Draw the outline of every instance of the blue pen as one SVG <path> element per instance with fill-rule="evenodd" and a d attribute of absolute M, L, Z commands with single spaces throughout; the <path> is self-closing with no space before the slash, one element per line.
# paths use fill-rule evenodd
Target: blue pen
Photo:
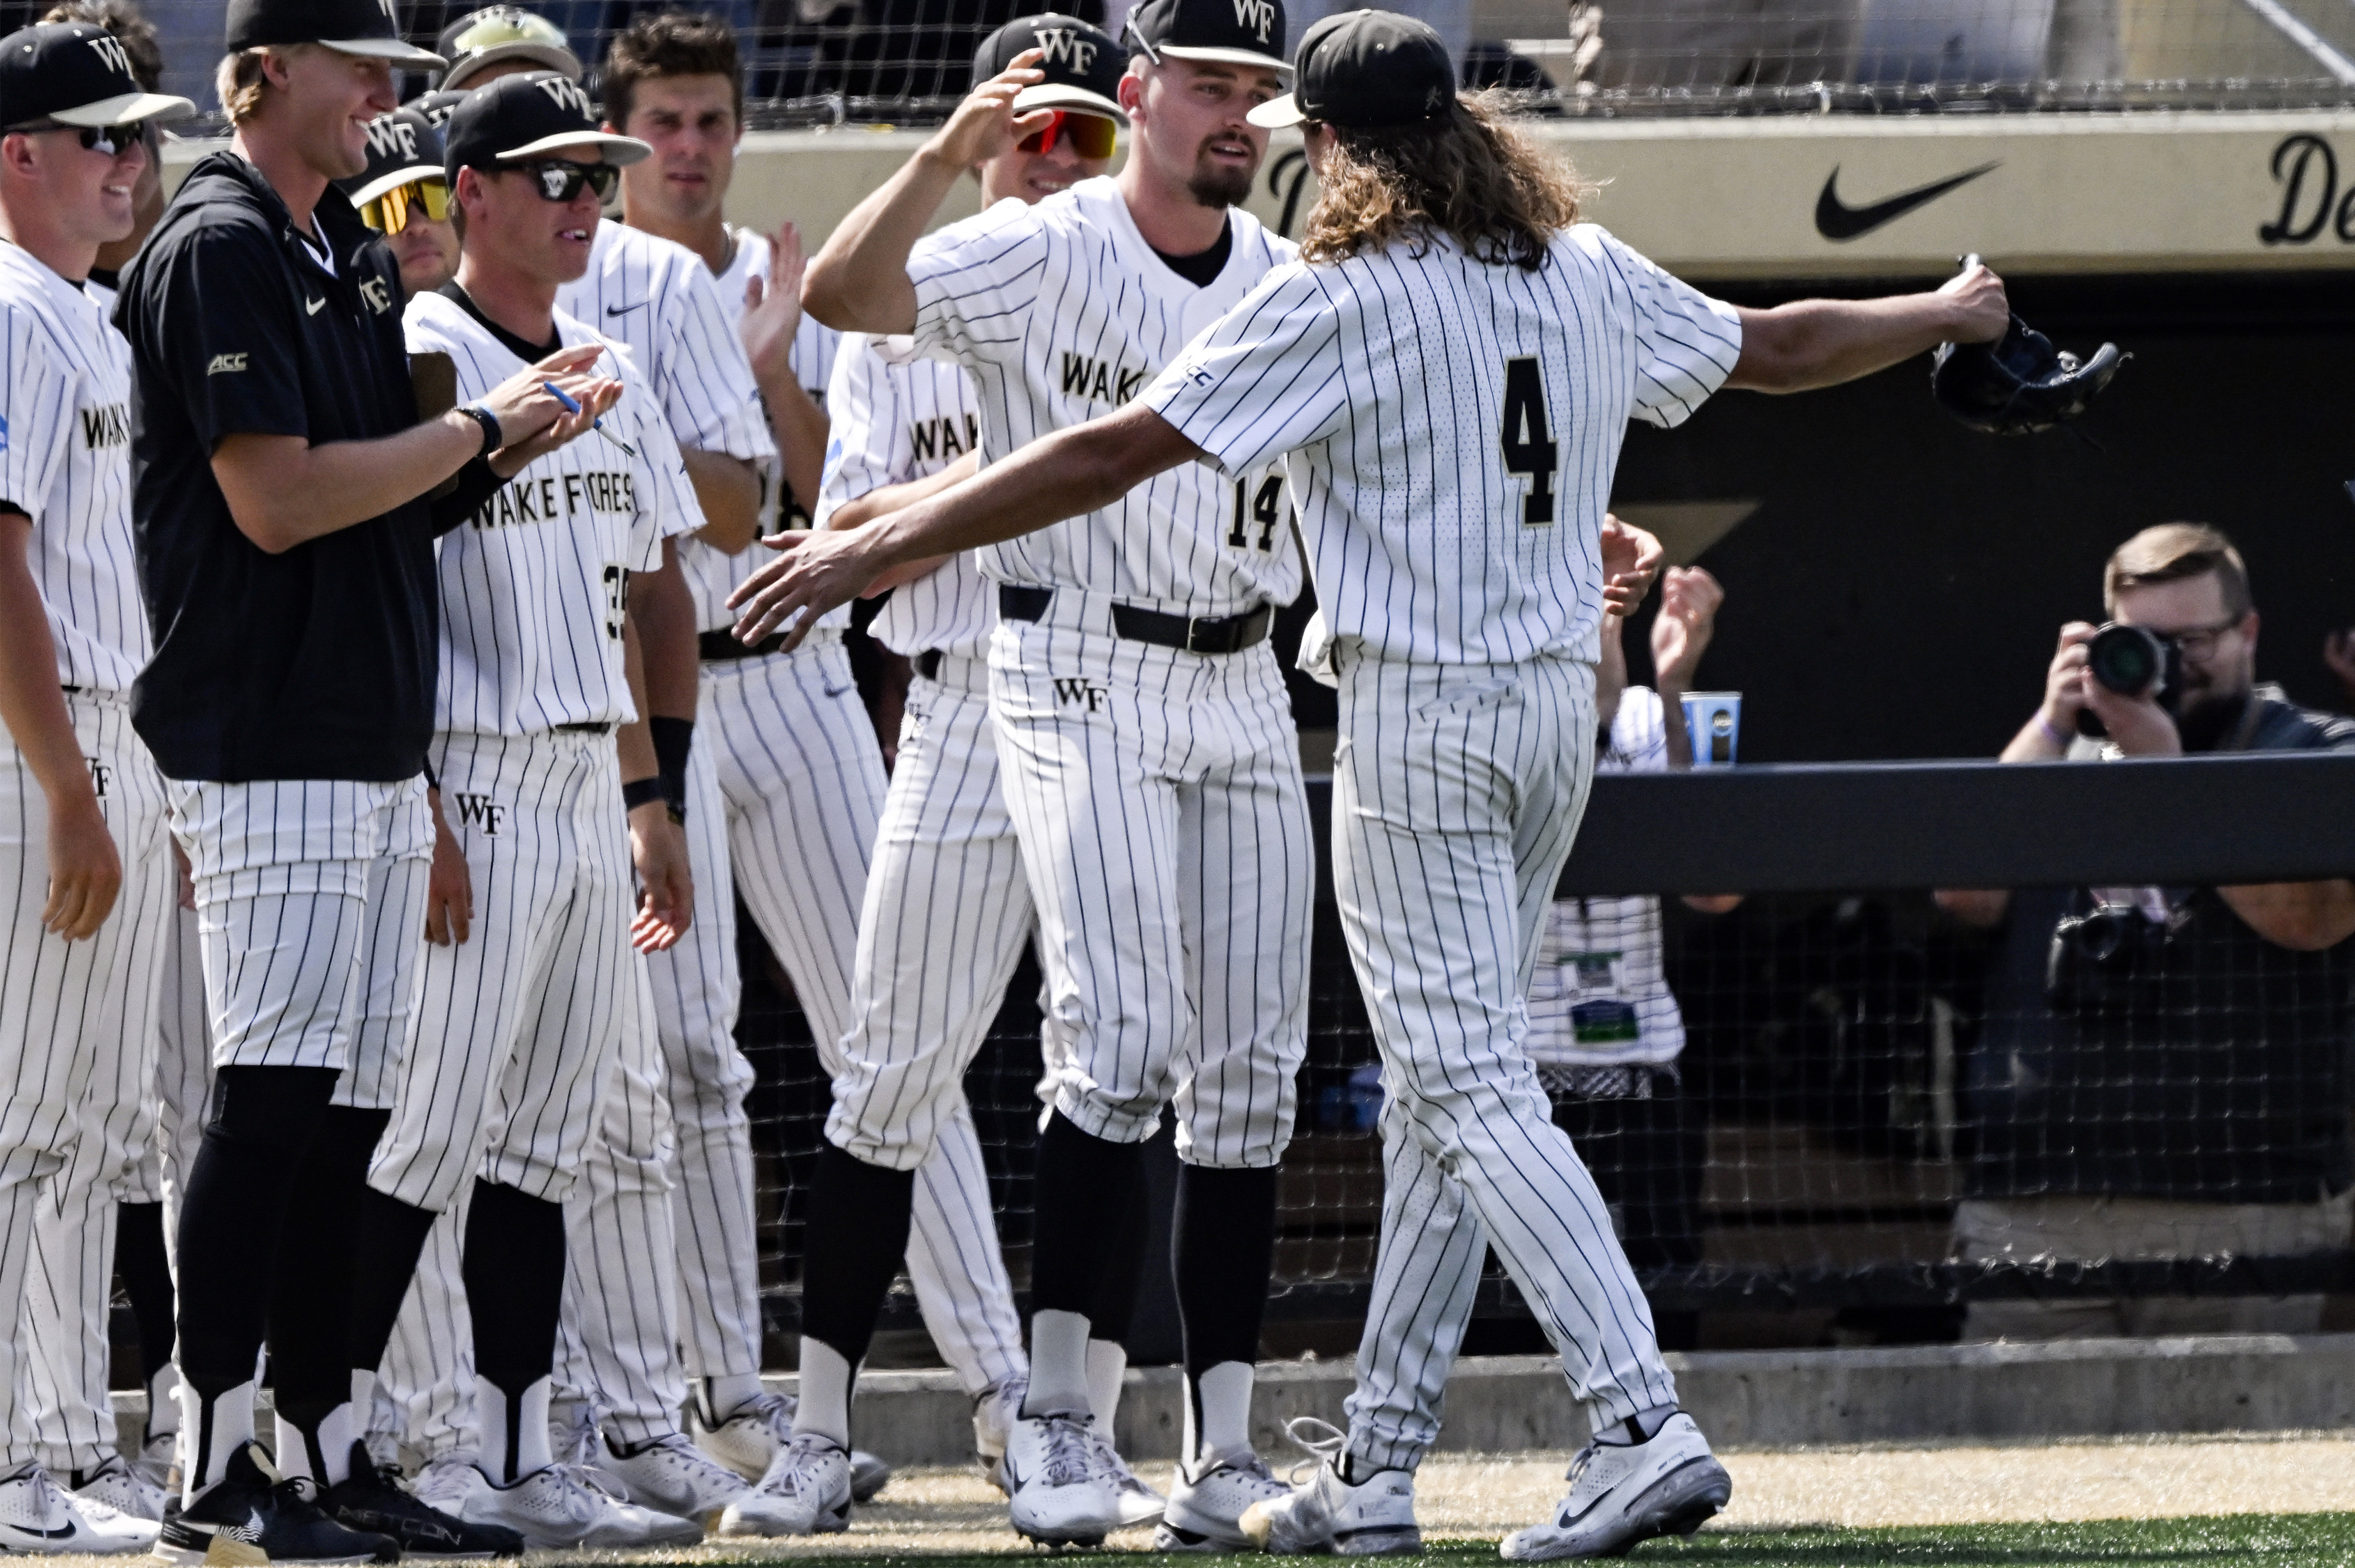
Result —
<path fill-rule="evenodd" d="M 552 382 L 543 380 L 543 388 L 559 400 L 568 413 L 581 412 L 581 405 Z M 634 459 L 637 454 L 633 447 L 604 430 L 601 418 L 592 420 L 592 429 Z"/>

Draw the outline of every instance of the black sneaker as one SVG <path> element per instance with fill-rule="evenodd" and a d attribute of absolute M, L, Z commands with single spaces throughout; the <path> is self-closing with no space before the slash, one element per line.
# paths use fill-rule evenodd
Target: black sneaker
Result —
<path fill-rule="evenodd" d="M 155 1550 L 157 1557 L 175 1563 L 223 1565 L 293 1563 L 347 1564 L 398 1562 L 400 1544 L 390 1536 L 352 1531 L 326 1516 L 311 1498 L 316 1484 L 304 1478 L 282 1478 L 257 1445 L 248 1442 L 228 1457 L 224 1477 L 162 1526 Z"/>
<path fill-rule="evenodd" d="M 325 1491 L 319 1504 L 330 1517 L 351 1530 L 389 1536 L 400 1544 L 402 1557 L 442 1560 L 520 1556 L 526 1543 L 521 1532 L 500 1526 L 472 1523 L 436 1510 L 401 1488 L 391 1474 L 374 1464 L 363 1443 L 353 1443 L 348 1479 Z"/>

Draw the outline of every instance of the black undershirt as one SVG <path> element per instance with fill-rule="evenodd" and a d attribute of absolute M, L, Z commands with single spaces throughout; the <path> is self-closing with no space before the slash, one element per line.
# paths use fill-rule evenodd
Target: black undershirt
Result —
<path fill-rule="evenodd" d="M 529 366 L 556 352 L 561 347 L 560 336 L 551 325 L 551 335 L 545 344 L 536 346 L 501 326 L 485 314 L 464 289 L 453 281 L 442 286 L 437 291 L 458 305 L 505 346 Z"/>
<path fill-rule="evenodd" d="M 1153 252 L 1175 272 L 1197 288 L 1207 287 L 1221 274 L 1231 253 L 1233 240 L 1231 220 L 1223 223 L 1219 238 L 1207 249 L 1187 256 L 1173 255 L 1155 248 Z"/>

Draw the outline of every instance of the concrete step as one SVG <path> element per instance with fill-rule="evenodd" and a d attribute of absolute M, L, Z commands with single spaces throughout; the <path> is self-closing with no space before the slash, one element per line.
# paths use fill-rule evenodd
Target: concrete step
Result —
<path fill-rule="evenodd" d="M 2012 1441 L 2094 1436 L 2355 1428 L 2355 1334 L 2199 1337 L 1669 1355 L 1684 1404 L 1721 1448 L 1791 1448 L 1835 1445 Z M 1461 1361 L 1448 1387 L 1441 1449 L 1502 1453 L 1574 1448 L 1588 1431 L 1551 1357 L 1493 1357 Z M 879 1371 L 860 1378 L 853 1409 L 857 1443 L 897 1465 L 957 1465 L 972 1457 L 971 1404 L 948 1372 Z M 1253 1441 L 1276 1464 L 1295 1453 L 1282 1436 L 1285 1420 L 1307 1414 L 1341 1425 L 1354 1374 L 1349 1361 L 1264 1362 L 1259 1371 Z M 1176 1368 L 1131 1370 L 1115 1435 L 1122 1452 L 1138 1460 L 1175 1458 L 1180 1443 L 1182 1388 Z M 144 1395 L 117 1393 L 116 1414 L 135 1440 Z M 791 1393 L 797 1379 L 773 1373 L 770 1384 Z"/>

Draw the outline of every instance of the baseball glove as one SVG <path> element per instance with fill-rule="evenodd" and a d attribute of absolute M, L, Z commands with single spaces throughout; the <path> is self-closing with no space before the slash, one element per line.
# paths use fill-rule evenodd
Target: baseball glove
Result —
<path fill-rule="evenodd" d="M 2107 342 L 2086 361 L 2054 347 L 2050 339 L 2013 315 L 2007 334 L 1997 344 L 1945 344 L 1935 350 L 1932 377 L 1933 393 L 1937 402 L 1968 427 L 1991 434 L 2025 435 L 2053 429 L 2081 416 L 2127 356 Z"/>

